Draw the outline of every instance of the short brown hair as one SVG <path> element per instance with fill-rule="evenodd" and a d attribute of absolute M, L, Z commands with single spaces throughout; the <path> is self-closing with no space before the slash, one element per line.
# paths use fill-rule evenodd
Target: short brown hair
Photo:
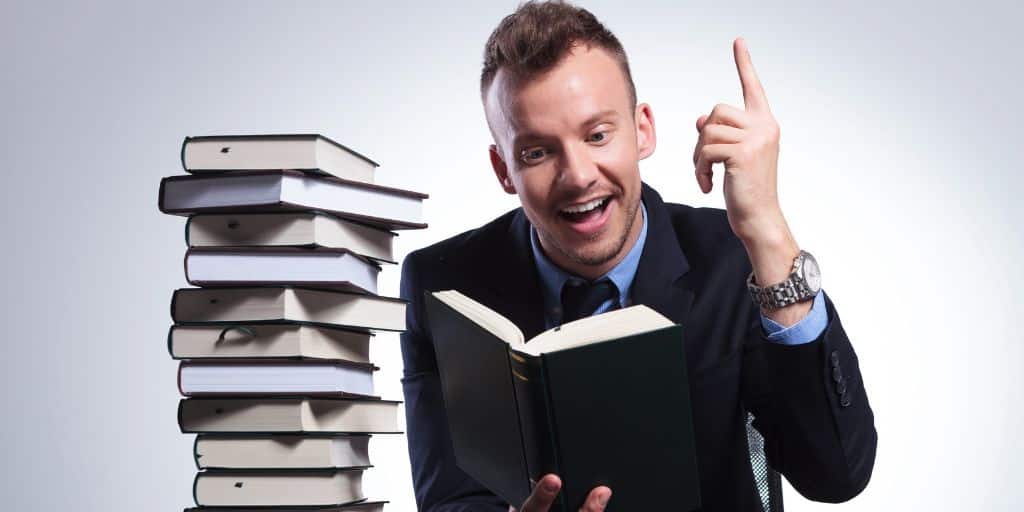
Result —
<path fill-rule="evenodd" d="M 491 34 L 485 46 L 483 67 L 481 75 L 481 95 L 485 100 L 487 92 L 499 69 L 505 67 L 516 79 L 528 79 L 550 69 L 576 44 L 584 44 L 604 49 L 618 61 L 627 83 L 632 107 L 636 107 L 637 97 L 625 51 L 616 36 L 601 24 L 594 15 L 585 9 L 577 7 L 560 0 L 539 2 L 531 0 L 520 5 L 515 12 L 505 17 Z"/>

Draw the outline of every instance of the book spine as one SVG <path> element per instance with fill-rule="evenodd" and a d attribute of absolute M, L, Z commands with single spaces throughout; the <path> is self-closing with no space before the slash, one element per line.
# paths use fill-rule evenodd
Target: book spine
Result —
<path fill-rule="evenodd" d="M 189 273 L 189 259 L 193 252 L 194 251 L 190 248 L 186 250 L 185 255 L 183 259 L 183 266 L 186 280 L 191 286 L 200 286 L 190 278 Z"/>
<path fill-rule="evenodd" d="M 170 315 L 173 322 L 177 323 L 178 321 L 176 317 L 176 304 L 180 290 L 176 290 L 172 293 L 172 297 L 170 303 Z"/>
<path fill-rule="evenodd" d="M 168 213 L 165 208 L 164 201 L 166 181 L 166 178 L 162 178 L 160 183 L 158 193 L 158 209 L 163 213 Z"/>
<path fill-rule="evenodd" d="M 205 469 L 201 463 L 200 460 L 201 457 L 198 451 L 198 447 L 199 439 L 202 435 L 196 435 L 194 440 L 193 449 L 193 456 L 194 460 L 197 470 L 201 470 Z"/>
<path fill-rule="evenodd" d="M 193 221 L 193 216 L 189 216 L 186 221 L 185 228 L 185 239 L 186 247 L 189 248 L 191 247 L 190 236 L 189 237 L 190 229 L 191 225 Z"/>
<path fill-rule="evenodd" d="M 197 491 L 198 487 L 199 479 L 205 472 L 198 472 L 193 482 L 193 487 L 192 491 L 193 495 L 193 499 L 197 506 L 203 507 L 203 504 L 199 500 Z"/>
<path fill-rule="evenodd" d="M 528 475 L 532 486 L 545 474 L 552 471 L 550 447 L 546 441 L 548 437 L 542 393 L 539 362 L 537 358 L 523 355 L 510 350 L 509 358 L 516 404 L 522 435 L 522 444 L 525 455 Z"/>
<path fill-rule="evenodd" d="M 539 382 L 536 387 L 539 409 L 543 411 L 543 424 L 541 428 L 546 435 L 542 438 L 543 444 L 547 450 L 544 455 L 546 463 L 545 473 L 554 473 L 564 478 L 562 471 L 563 464 L 559 457 L 560 451 L 559 447 L 558 432 L 554 408 L 552 404 L 549 380 L 547 373 L 547 366 L 545 362 L 545 355 L 536 358 L 534 374 Z M 554 503 L 548 509 L 552 512 L 561 512 L 569 510 L 566 492 L 559 492 Z"/>
<path fill-rule="evenodd" d="M 190 172 L 186 164 L 186 158 L 185 156 L 186 152 L 186 148 L 191 140 L 191 136 L 186 136 L 182 143 L 180 154 L 180 158 L 183 171 Z"/>
<path fill-rule="evenodd" d="M 177 374 L 177 383 L 180 394 L 184 396 L 191 396 L 184 391 L 182 384 L 182 374 L 184 363 L 180 361 Z"/>
<path fill-rule="evenodd" d="M 180 431 L 183 433 L 191 433 L 190 431 L 186 430 L 183 419 L 184 400 L 179 400 L 179 404 L 177 413 L 177 417 Z"/>
<path fill-rule="evenodd" d="M 177 360 L 178 359 L 174 354 L 172 340 L 173 335 L 175 327 L 173 325 L 168 329 L 167 340 L 167 346 L 168 352 L 173 360 Z"/>

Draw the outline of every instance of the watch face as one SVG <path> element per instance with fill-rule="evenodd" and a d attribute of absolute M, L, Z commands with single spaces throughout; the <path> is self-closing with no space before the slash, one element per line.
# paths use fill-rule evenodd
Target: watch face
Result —
<path fill-rule="evenodd" d="M 821 276 L 819 267 L 814 257 L 807 253 L 805 253 L 805 258 L 802 267 L 802 271 L 803 277 L 807 285 L 811 292 L 816 293 L 821 289 Z"/>

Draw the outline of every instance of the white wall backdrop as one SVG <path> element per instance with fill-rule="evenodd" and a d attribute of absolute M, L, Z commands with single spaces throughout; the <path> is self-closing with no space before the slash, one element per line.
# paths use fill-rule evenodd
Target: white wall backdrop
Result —
<path fill-rule="evenodd" d="M 2 135 L 0 203 L 4 238 L 0 306 L 5 334 L 0 342 L 3 394 L 1 501 L 5 510 L 178 510 L 191 504 L 192 437 L 178 433 L 174 368 L 165 346 L 170 292 L 183 285 L 183 219 L 161 215 L 156 207 L 158 179 L 181 172 L 177 151 L 185 134 L 322 132 L 380 161 L 379 182 L 431 193 L 426 212 L 430 230 L 401 234 L 399 255 L 478 225 L 517 204 L 494 183 L 485 153 L 489 137 L 476 93 L 483 41 L 515 2 L 401 3 L 319 2 L 21 2 L 0 5 Z M 1017 510 L 1024 501 L 1020 464 L 1022 335 L 1015 326 L 1022 312 L 1021 166 L 1020 5 L 1008 2 L 724 2 L 638 2 L 585 2 L 619 36 L 630 54 L 640 99 L 653 105 L 661 145 L 642 166 L 643 177 L 672 202 L 723 207 L 719 175 L 712 195 L 699 194 L 690 160 L 695 139 L 694 120 L 719 102 L 743 105 L 729 44 L 734 36 L 745 35 L 782 132 L 780 183 L 783 206 L 796 236 L 821 261 L 825 282 L 859 354 L 881 440 L 873 480 L 865 492 L 839 510 Z M 414 509 L 404 439 L 379 437 L 371 444 L 376 468 L 367 474 L 367 491 L 392 501 L 391 511 Z M 401 398 L 398 337 L 381 335 L 375 342 L 379 387 L 387 398 Z M 826 510 L 786 489 L 788 511 Z M 398 294 L 398 268 L 383 273 L 382 292 Z"/>

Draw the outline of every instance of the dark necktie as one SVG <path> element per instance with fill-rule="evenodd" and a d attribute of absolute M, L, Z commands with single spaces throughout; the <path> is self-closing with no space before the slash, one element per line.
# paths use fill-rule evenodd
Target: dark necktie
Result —
<path fill-rule="evenodd" d="M 567 323 L 591 315 L 603 303 L 618 296 L 617 286 L 607 278 L 593 283 L 582 281 L 567 281 L 563 287 L 561 294 L 562 310 L 562 323 Z"/>

